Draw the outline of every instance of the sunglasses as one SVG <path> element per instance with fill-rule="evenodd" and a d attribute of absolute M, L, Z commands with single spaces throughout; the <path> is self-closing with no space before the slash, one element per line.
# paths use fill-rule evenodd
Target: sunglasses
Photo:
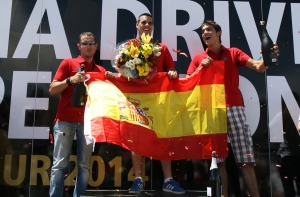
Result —
<path fill-rule="evenodd" d="M 93 46 L 97 43 L 95 42 L 81 42 L 81 44 L 80 42 L 81 46 L 85 46 L 90 45 L 88 46 Z"/>
<path fill-rule="evenodd" d="M 143 21 L 141 22 L 144 26 L 145 25 L 148 23 L 149 26 L 150 24 L 150 26 L 154 24 L 151 22 Z"/>

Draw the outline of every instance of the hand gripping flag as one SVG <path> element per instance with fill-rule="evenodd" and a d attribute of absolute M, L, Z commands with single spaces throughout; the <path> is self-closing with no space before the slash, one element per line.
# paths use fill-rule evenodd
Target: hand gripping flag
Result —
<path fill-rule="evenodd" d="M 211 65 L 207 67 L 202 67 L 198 70 L 188 79 L 169 79 L 167 73 L 158 73 L 152 81 L 148 84 L 142 84 L 129 81 L 125 78 L 118 78 L 106 80 L 102 73 L 87 73 L 91 79 L 87 81 L 88 89 L 88 97 L 85 110 L 85 134 L 90 136 L 97 142 L 106 142 L 118 145 L 139 154 L 150 158 L 162 160 L 197 159 L 211 159 L 211 154 L 212 150 L 216 151 L 219 157 L 227 157 L 227 129 L 226 108 L 224 78 L 224 61 L 213 61 Z"/>

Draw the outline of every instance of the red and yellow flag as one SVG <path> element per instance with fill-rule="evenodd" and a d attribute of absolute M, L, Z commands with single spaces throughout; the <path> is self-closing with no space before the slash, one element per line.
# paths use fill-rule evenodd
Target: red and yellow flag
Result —
<path fill-rule="evenodd" d="M 110 80 L 105 80 L 103 76 L 99 73 L 88 73 L 91 78 L 88 82 L 88 99 L 85 111 L 85 133 L 92 135 L 97 142 L 106 142 L 116 144 L 137 153 L 150 158 L 162 160 L 197 159 L 210 159 L 212 150 L 216 150 L 218 157 L 227 157 L 227 132 L 226 107 L 224 81 L 224 65 L 223 61 L 214 61 L 211 65 L 198 70 L 190 79 L 169 79 L 167 73 L 158 73 L 149 84 L 145 84 L 129 81 L 125 78 L 117 78 Z"/>

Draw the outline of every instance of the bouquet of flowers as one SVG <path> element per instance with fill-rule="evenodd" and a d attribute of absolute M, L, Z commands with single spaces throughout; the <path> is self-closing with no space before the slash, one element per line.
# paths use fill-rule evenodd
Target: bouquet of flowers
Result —
<path fill-rule="evenodd" d="M 128 41 L 122 43 L 117 46 L 115 53 L 111 62 L 112 66 L 124 77 L 128 78 L 129 81 L 131 79 L 129 78 L 138 79 L 138 81 L 148 82 L 145 80 L 151 79 L 157 72 L 156 66 L 156 62 L 161 53 L 161 47 L 156 43 L 152 42 L 152 36 L 143 34 L 139 39 L 132 39 Z"/>

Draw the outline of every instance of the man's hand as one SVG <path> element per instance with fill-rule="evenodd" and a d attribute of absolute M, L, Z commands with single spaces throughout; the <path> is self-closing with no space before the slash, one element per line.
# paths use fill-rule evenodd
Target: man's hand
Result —
<path fill-rule="evenodd" d="M 170 69 L 168 72 L 168 75 L 170 79 L 174 79 L 178 77 L 177 71 L 173 68 L 174 69 Z"/>
<path fill-rule="evenodd" d="M 279 53 L 279 48 L 276 42 L 274 42 L 273 45 L 274 45 L 273 48 L 274 51 L 277 56 L 281 55 Z M 262 54 L 262 50 L 260 50 L 260 54 Z"/>
<path fill-rule="evenodd" d="M 276 55 L 279 56 L 280 55 L 279 52 L 279 48 L 276 42 L 274 42 L 274 44 L 273 48 Z"/>
<path fill-rule="evenodd" d="M 105 77 L 108 78 L 114 78 L 115 77 L 113 73 L 109 71 L 106 71 L 105 73 Z"/>
<path fill-rule="evenodd" d="M 73 85 L 74 84 L 81 82 L 84 82 L 85 80 L 85 72 L 83 71 L 79 72 L 77 72 L 74 76 L 70 77 L 70 81 Z"/>
<path fill-rule="evenodd" d="M 214 60 L 212 58 L 207 55 L 207 57 L 201 61 L 200 66 L 204 66 L 205 67 L 210 65 L 210 63 Z"/>

